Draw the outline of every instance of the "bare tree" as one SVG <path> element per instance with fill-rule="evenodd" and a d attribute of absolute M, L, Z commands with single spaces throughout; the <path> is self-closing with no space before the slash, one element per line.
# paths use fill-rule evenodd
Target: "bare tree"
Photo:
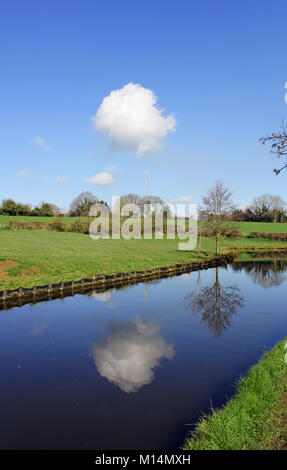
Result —
<path fill-rule="evenodd" d="M 214 220 L 223 218 L 222 216 L 231 214 L 235 207 L 231 199 L 232 192 L 227 189 L 229 188 L 224 187 L 223 183 L 219 180 L 215 182 L 212 188 L 208 189 L 207 195 L 202 198 L 204 209 L 207 212 L 208 216 Z"/>
<path fill-rule="evenodd" d="M 194 314 L 199 313 L 201 314 L 201 322 L 207 325 L 213 332 L 215 337 L 220 337 L 223 331 L 232 326 L 231 320 L 237 309 L 243 307 L 244 303 L 239 289 L 235 286 L 221 286 L 219 281 L 218 268 L 215 268 L 215 282 L 210 286 L 205 287 L 194 293 L 188 294 L 184 299 L 187 303 L 186 308 L 192 310 Z"/>
<path fill-rule="evenodd" d="M 157 213 L 165 213 L 169 217 L 171 214 L 170 208 L 167 203 L 164 202 L 160 197 L 152 195 L 145 195 L 143 199 L 144 203 L 149 204 L 152 212 Z"/>
<path fill-rule="evenodd" d="M 170 215 L 170 208 L 160 197 L 152 195 L 147 195 L 142 197 L 137 194 L 130 194 L 122 195 L 120 199 L 120 205 L 121 209 L 125 204 L 136 204 L 140 209 L 142 215 L 144 215 L 144 205 L 146 205 L 151 213 L 162 213 L 164 212 Z"/>
<path fill-rule="evenodd" d="M 54 216 L 60 216 L 62 212 L 61 212 L 60 208 L 56 205 L 51 203 L 50 205 L 52 209 Z"/>
<path fill-rule="evenodd" d="M 231 198 L 232 193 L 225 187 L 221 181 L 216 181 L 213 187 L 208 190 L 207 195 L 202 198 L 202 208 L 200 212 L 200 218 L 207 221 L 206 222 L 210 229 L 214 234 L 216 241 L 216 253 L 218 253 L 219 243 L 219 238 L 222 234 L 224 230 L 224 219 L 232 213 L 235 207 Z"/>
<path fill-rule="evenodd" d="M 280 196 L 273 196 L 271 195 L 270 199 L 270 203 L 271 209 L 273 216 L 273 220 L 274 222 L 278 222 L 280 218 L 282 218 L 284 215 L 286 203 L 285 202 Z"/>
<path fill-rule="evenodd" d="M 273 170 L 277 176 L 284 168 L 287 168 L 287 128 L 283 121 L 279 131 L 280 132 L 274 132 L 270 135 L 265 136 L 260 138 L 259 140 L 264 146 L 267 142 L 271 144 L 270 154 L 274 156 L 279 159 L 285 160 L 282 166 L 278 168 Z"/>
<path fill-rule="evenodd" d="M 92 205 L 96 203 L 98 200 L 98 198 L 90 192 L 86 191 L 81 193 L 74 199 L 70 205 L 70 215 L 75 216 L 89 216 L 89 211 Z"/>
<path fill-rule="evenodd" d="M 267 193 L 253 199 L 252 203 L 248 206 L 247 211 L 249 218 L 255 221 L 269 221 L 278 222 L 284 217 L 284 213 L 286 204 L 280 196 L 274 196 Z"/>
<path fill-rule="evenodd" d="M 144 202 L 141 196 L 137 194 L 133 193 L 129 193 L 129 194 L 122 195 L 120 198 L 120 209 L 121 209 L 127 204 L 134 204 L 140 208 L 141 213 L 143 212 Z"/>

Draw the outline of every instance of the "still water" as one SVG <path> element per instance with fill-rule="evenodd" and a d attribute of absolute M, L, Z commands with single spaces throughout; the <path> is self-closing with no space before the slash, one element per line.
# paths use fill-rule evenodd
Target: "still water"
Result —
<path fill-rule="evenodd" d="M 102 292 L 97 292 L 0 311 L 0 370 L 1 376 L 0 399 L 1 406 L 0 429 L 0 448 L 5 449 L 175 449 L 181 446 L 192 424 L 199 419 L 201 411 L 207 412 L 211 405 L 215 407 L 221 406 L 234 392 L 234 383 L 260 356 L 264 350 L 270 348 L 287 334 L 286 290 L 287 261 L 278 259 L 273 261 L 237 263 L 226 268 L 212 269 Z"/>

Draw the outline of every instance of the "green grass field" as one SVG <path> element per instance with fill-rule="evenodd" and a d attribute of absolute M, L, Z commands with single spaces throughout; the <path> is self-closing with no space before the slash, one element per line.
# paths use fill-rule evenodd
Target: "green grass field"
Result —
<path fill-rule="evenodd" d="M 251 232 L 272 232 L 287 233 L 287 223 L 270 223 L 248 222 L 236 222 L 242 235 L 246 235 Z M 70 217 L 63 217 L 59 218 L 51 217 L 44 217 L 22 216 L 6 216 L 0 215 L 0 228 L 6 228 L 6 223 L 10 220 L 25 220 L 34 222 L 39 221 L 48 223 L 54 220 L 60 220 L 69 226 L 76 220 L 80 218 Z M 184 224 L 184 220 L 179 220 L 179 224 L 182 225 Z M 84 217 L 82 220 L 90 220 Z"/>
<path fill-rule="evenodd" d="M 195 431 L 186 441 L 184 446 L 184 450 L 254 450 L 287 449 L 287 436 L 286 432 L 287 418 L 287 365 L 284 359 L 286 351 L 286 339 L 269 352 L 254 366 L 250 369 L 246 377 L 240 381 L 235 395 L 221 410 L 211 410 L 211 414 L 202 418 L 197 425 Z"/>
<path fill-rule="evenodd" d="M 0 290 L 16 288 L 20 286 L 24 287 L 62 281 L 74 280 L 100 273 L 108 274 L 154 268 L 154 267 L 171 265 L 182 262 L 193 261 L 198 261 L 214 255 L 215 247 L 215 239 L 203 239 L 200 254 L 195 251 L 178 251 L 178 242 L 174 240 L 92 240 L 88 235 L 66 232 L 56 232 L 3 229 L 0 234 Z M 220 244 L 220 250 L 223 251 L 235 248 L 248 249 L 254 247 L 263 247 L 267 248 L 285 246 L 281 242 L 257 239 L 250 239 L 243 237 L 239 239 L 221 239 Z"/>
<path fill-rule="evenodd" d="M 251 232 L 271 232 L 286 233 L 287 231 L 287 223 L 274 223 L 254 222 L 239 222 L 238 225 L 239 225 L 239 229 L 242 235 L 246 235 Z"/>
<path fill-rule="evenodd" d="M 7 222 L 11 220 L 22 220 L 34 222 L 39 221 L 47 223 L 49 223 L 55 220 L 60 220 L 69 226 L 76 220 L 80 219 L 79 218 L 71 217 L 45 217 L 23 216 L 6 216 L 0 215 L 0 228 L 5 229 L 6 227 Z M 88 220 L 88 217 L 83 217 L 82 220 Z"/>
<path fill-rule="evenodd" d="M 12 289 L 20 286 L 24 287 L 62 281 L 74 280 L 100 273 L 111 274 L 119 272 L 126 272 L 175 264 L 180 262 L 197 261 L 214 256 L 215 246 L 215 239 L 207 238 L 202 240 L 200 255 L 196 250 L 190 252 L 178 251 L 178 242 L 174 240 L 92 240 L 89 236 L 76 233 L 21 230 L 11 230 L 6 228 L 7 221 L 15 219 L 50 222 L 55 218 L 47 217 L 16 217 L 0 216 L 0 289 Z M 244 236 L 238 239 L 220 239 L 220 252 L 236 248 L 241 250 L 259 247 L 267 248 L 284 246 L 284 243 L 265 239 L 251 239 Z M 240 231 L 245 235 L 252 231 L 266 231 L 273 232 L 286 230 L 287 224 L 239 223 Z M 60 219 L 69 226 L 76 219 L 72 217 L 64 217 Z"/>
<path fill-rule="evenodd" d="M 53 282 L 78 279 L 98 273 L 107 273 L 125 272 L 172 264 L 198 258 L 194 253 L 177 252 L 177 242 L 173 240 L 93 240 L 87 235 L 65 232 L 29 231 L 19 231 L 3 230 L 0 235 L 0 289 L 7 288 L 15 288 L 20 285 L 26 287 Z M 7 260 L 11 262 L 7 267 Z"/>

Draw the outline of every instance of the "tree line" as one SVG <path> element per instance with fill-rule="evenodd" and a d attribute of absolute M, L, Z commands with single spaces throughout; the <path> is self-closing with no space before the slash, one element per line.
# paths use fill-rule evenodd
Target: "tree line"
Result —
<path fill-rule="evenodd" d="M 257 222 L 271 222 L 278 223 L 287 221 L 287 217 L 286 204 L 282 198 L 278 196 L 274 196 L 270 194 L 266 193 L 258 197 L 255 197 L 250 205 L 243 209 L 233 207 L 232 211 L 227 215 L 227 219 L 240 222 L 240 221 Z"/>
<path fill-rule="evenodd" d="M 3 199 L 0 208 L 0 215 L 17 216 L 56 216 L 61 215 L 60 209 L 55 205 L 51 203 L 43 202 L 40 205 L 33 208 L 31 204 L 26 204 L 14 201 L 13 199 Z"/>
<path fill-rule="evenodd" d="M 40 205 L 33 208 L 31 204 L 26 204 L 14 201 L 13 199 L 3 199 L 0 208 L 0 215 L 17 216 L 43 216 L 47 217 L 58 216 L 88 217 L 91 207 L 95 204 L 103 204 L 110 209 L 109 204 L 105 201 L 100 199 L 89 191 L 81 193 L 72 200 L 68 211 L 64 211 L 54 204 L 46 202 L 42 202 Z M 159 196 L 149 195 L 142 197 L 136 194 L 130 193 L 131 194 L 121 195 L 119 202 L 121 208 L 126 204 L 136 204 L 140 209 L 141 214 L 143 214 L 145 205 L 149 205 L 152 211 L 157 210 L 163 211 L 168 215 L 170 215 L 170 211 L 169 207 Z"/>
<path fill-rule="evenodd" d="M 287 218 L 286 203 L 281 197 L 269 194 L 265 194 L 254 198 L 251 204 L 244 209 L 236 207 L 231 200 L 231 191 L 224 187 L 221 182 L 216 182 L 213 188 L 209 189 L 207 195 L 203 197 L 203 203 L 198 217 L 203 220 L 213 218 L 213 214 L 221 211 L 221 219 L 228 221 L 271 222 L 286 222 Z M 60 216 L 87 217 L 92 206 L 97 203 L 109 206 L 106 201 L 98 199 L 93 193 L 88 191 L 80 193 L 70 204 L 69 212 L 61 211 L 59 207 L 52 203 L 44 202 L 32 209 L 32 205 L 17 202 L 12 199 L 4 199 L 0 207 L 0 214 L 11 216 L 40 216 L 51 217 Z M 160 210 L 170 216 L 170 207 L 160 197 L 152 195 L 142 197 L 137 194 L 132 193 L 121 196 L 120 201 L 121 207 L 126 204 L 136 204 L 140 209 L 142 215 L 146 204 L 153 210 Z M 228 204 L 222 213 L 222 205 L 224 201 Z"/>

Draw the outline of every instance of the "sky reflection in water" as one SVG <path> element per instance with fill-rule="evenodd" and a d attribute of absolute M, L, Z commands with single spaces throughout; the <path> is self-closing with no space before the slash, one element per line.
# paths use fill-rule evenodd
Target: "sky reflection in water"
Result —
<path fill-rule="evenodd" d="M 234 392 L 234 383 L 260 356 L 265 349 L 271 347 L 286 335 L 287 328 L 286 301 L 286 261 L 278 259 L 273 261 L 241 263 L 226 268 L 213 269 L 102 292 L 92 292 L 88 295 L 80 295 L 0 312 L 0 367 L 2 382 L 0 393 L 1 406 L 0 445 L 3 449 L 23 448 L 42 449 L 174 449 L 180 447 L 190 427 L 185 424 L 195 422 L 202 411 L 207 412 L 212 401 L 213 407 L 221 406 Z"/>

